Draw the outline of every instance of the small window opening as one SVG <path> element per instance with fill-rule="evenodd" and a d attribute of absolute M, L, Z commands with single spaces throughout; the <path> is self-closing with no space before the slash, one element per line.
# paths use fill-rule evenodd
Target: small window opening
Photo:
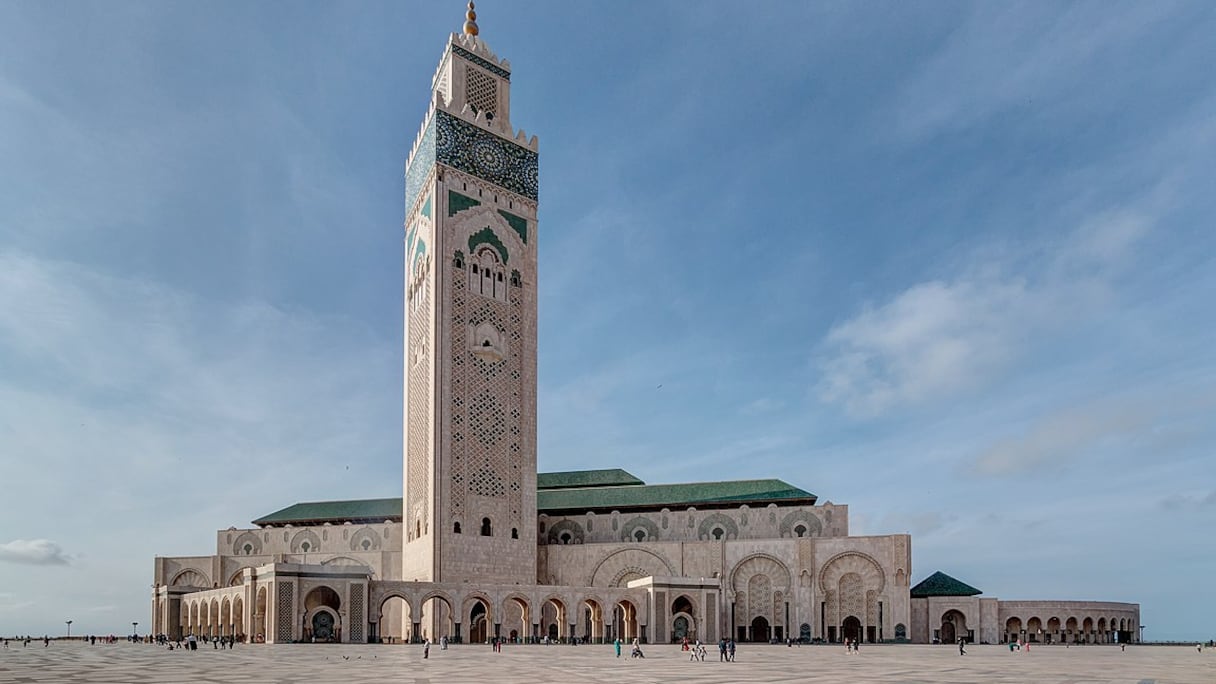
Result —
<path fill-rule="evenodd" d="M 566 545 L 570 543 L 572 538 L 570 533 L 566 532 L 561 535 L 560 538 L 561 544 Z"/>
<path fill-rule="evenodd" d="M 806 527 L 800 524 L 801 525 L 796 526 L 794 530 L 796 536 L 800 538 L 805 536 L 807 529 Z"/>
<path fill-rule="evenodd" d="M 311 548 L 309 542 L 306 541 L 302 543 L 301 548 L 306 554 L 310 549 Z"/>
<path fill-rule="evenodd" d="M 517 528 L 512 528 L 511 533 L 511 538 L 514 539 L 518 539 L 518 532 Z"/>
<path fill-rule="evenodd" d="M 639 529 L 633 535 L 635 539 L 639 542 L 643 542 L 646 536 L 644 530 Z"/>
<path fill-rule="evenodd" d="M 371 543 L 369 539 L 364 539 L 361 544 L 362 547 L 364 551 L 368 551 L 371 547 Z"/>
<path fill-rule="evenodd" d="M 482 536 L 492 536 L 492 529 L 491 522 L 489 518 L 483 518 L 480 532 Z"/>
<path fill-rule="evenodd" d="M 453 527 L 453 533 L 457 534 L 461 534 L 461 526 L 460 522 L 454 522 Z"/>
<path fill-rule="evenodd" d="M 251 555 L 252 553 L 253 548 L 251 544 L 250 543 L 246 543 L 243 548 L 245 555 Z"/>
<path fill-rule="evenodd" d="M 724 534 L 724 530 L 719 527 L 715 527 L 712 531 L 713 537 L 717 540 L 721 540 Z"/>

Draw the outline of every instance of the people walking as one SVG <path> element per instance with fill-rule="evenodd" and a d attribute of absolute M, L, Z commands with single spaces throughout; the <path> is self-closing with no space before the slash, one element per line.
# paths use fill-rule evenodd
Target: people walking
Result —
<path fill-rule="evenodd" d="M 734 640 L 730 639 L 727 643 L 727 656 L 728 662 L 734 662 L 736 653 L 736 644 Z"/>
<path fill-rule="evenodd" d="M 966 654 L 965 649 L 965 638 L 961 637 L 958 640 L 958 645 L 960 657 L 961 656 Z"/>

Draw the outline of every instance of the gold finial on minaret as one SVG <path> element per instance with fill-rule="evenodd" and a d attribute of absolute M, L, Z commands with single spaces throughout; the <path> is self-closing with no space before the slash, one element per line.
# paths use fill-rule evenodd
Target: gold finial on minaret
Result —
<path fill-rule="evenodd" d="M 468 4 L 468 10 L 466 14 L 466 21 L 463 27 L 463 32 L 468 35 L 472 36 L 476 36 L 479 34 L 479 30 L 476 20 L 476 15 L 474 2 L 470 1 Z"/>

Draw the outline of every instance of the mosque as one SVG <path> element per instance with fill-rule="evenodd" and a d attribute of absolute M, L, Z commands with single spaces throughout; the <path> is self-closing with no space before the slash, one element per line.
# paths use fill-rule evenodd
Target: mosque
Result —
<path fill-rule="evenodd" d="M 638 639 L 646 643 L 729 638 L 744 641 L 978 642 L 1103 643 L 1139 641 L 1139 604 L 1065 601 L 1002 601 L 938 571 L 914 586 L 910 535 L 851 536 L 848 508 L 777 479 L 649 485 L 622 469 L 537 473 L 536 449 L 538 139 L 512 126 L 510 107 L 511 63 L 497 57 L 480 37 L 472 2 L 462 32 L 450 35 L 432 82 L 432 96 L 405 168 L 404 498 L 297 503 L 252 521 L 252 528 L 219 530 L 214 555 L 155 558 L 152 614 L 156 634 L 232 636 L 251 642 L 397 643 L 446 637 L 453 642 Z"/>

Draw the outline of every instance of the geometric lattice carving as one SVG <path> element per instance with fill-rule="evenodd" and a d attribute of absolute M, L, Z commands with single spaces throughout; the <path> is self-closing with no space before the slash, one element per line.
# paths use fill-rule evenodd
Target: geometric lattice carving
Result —
<path fill-rule="evenodd" d="M 466 87 L 465 94 L 467 103 L 476 111 L 483 112 L 489 115 L 497 115 L 497 79 L 471 66 L 466 68 Z"/>
<path fill-rule="evenodd" d="M 864 588 L 861 577 L 856 573 L 846 573 L 839 579 L 840 613 L 842 617 L 854 616 L 860 619 L 865 615 Z"/>
<path fill-rule="evenodd" d="M 784 620 L 784 611 L 779 609 L 779 598 L 787 595 L 791 585 L 791 574 L 787 567 L 777 558 L 763 554 L 756 554 L 739 563 L 730 574 L 730 587 L 736 592 L 736 605 L 744 609 L 735 613 L 736 626 L 749 625 L 754 618 L 763 616 L 772 624 L 782 624 Z"/>
<path fill-rule="evenodd" d="M 364 584 L 350 584 L 349 622 L 348 633 L 350 641 L 356 643 L 364 641 L 363 631 L 364 627 Z"/>
<path fill-rule="evenodd" d="M 745 614 L 750 621 L 758 616 L 763 616 L 771 621 L 772 616 L 771 607 L 772 581 L 766 574 L 755 574 L 748 580 L 747 589 L 748 605 Z"/>
<path fill-rule="evenodd" d="M 294 588 L 290 583 L 278 583 L 277 588 L 276 615 L 276 642 L 286 643 L 291 641 L 294 622 L 292 603 Z"/>
<path fill-rule="evenodd" d="M 429 269 L 422 277 L 424 284 L 420 291 L 420 302 L 408 312 L 407 345 L 415 357 L 407 369 L 406 422 L 406 482 L 404 519 L 407 539 L 412 539 L 422 532 L 421 524 L 429 519 L 429 487 L 431 452 L 429 440 L 431 417 L 430 405 L 432 385 L 428 343 L 431 335 L 431 288 L 424 285 L 433 276 Z M 351 550 L 362 550 L 353 545 Z"/>
<path fill-rule="evenodd" d="M 472 267 L 452 270 L 451 330 L 468 330 L 469 344 L 459 344 L 455 339 L 450 346 L 451 382 L 451 489 L 447 514 L 450 520 L 479 519 L 485 514 L 465 510 L 467 494 L 506 500 L 510 506 L 512 527 L 518 525 L 522 518 L 522 485 L 524 459 L 520 426 L 524 388 L 522 381 L 522 289 L 498 281 L 497 271 L 492 276 L 491 297 L 471 296 L 471 278 L 478 277 L 477 294 L 484 288 L 480 278 L 483 264 L 479 264 L 479 276 L 472 276 Z M 494 288 L 504 288 L 499 298 Z"/>

